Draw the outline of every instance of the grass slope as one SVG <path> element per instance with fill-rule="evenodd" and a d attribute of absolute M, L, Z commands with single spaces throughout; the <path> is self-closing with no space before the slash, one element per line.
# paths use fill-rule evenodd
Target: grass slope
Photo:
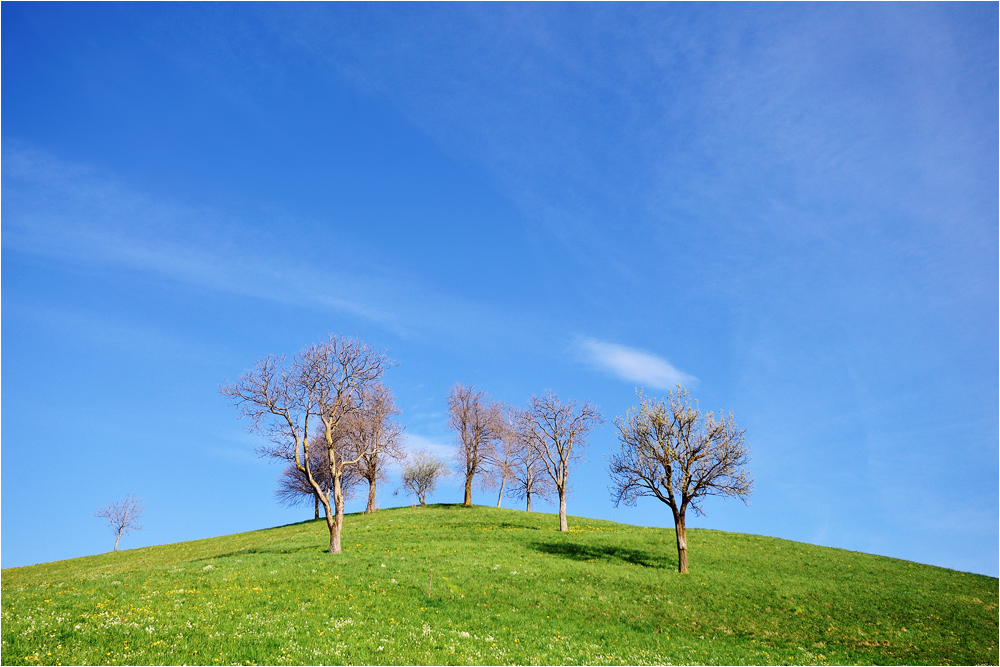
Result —
<path fill-rule="evenodd" d="M 673 532 L 572 517 L 570 534 L 558 534 L 555 516 L 481 507 L 435 506 L 423 509 L 401 508 L 346 516 L 344 553 L 336 558 L 322 551 L 328 539 L 322 520 L 254 532 L 4 570 L 2 574 L 2 664 L 304 664 L 478 664 L 813 663 L 998 664 L 998 579 L 897 560 L 759 536 L 690 529 L 691 575 L 677 575 Z M 433 593 L 428 598 L 428 574 L 434 569 Z"/>

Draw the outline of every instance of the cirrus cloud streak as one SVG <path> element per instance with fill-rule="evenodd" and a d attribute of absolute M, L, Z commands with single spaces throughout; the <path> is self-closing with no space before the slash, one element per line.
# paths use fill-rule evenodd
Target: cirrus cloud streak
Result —
<path fill-rule="evenodd" d="M 648 351 L 586 337 L 581 337 L 576 342 L 577 349 L 586 362 L 597 368 L 627 381 L 657 389 L 671 389 L 677 385 L 689 386 L 697 382 L 697 378 L 676 368 L 666 360 Z"/>

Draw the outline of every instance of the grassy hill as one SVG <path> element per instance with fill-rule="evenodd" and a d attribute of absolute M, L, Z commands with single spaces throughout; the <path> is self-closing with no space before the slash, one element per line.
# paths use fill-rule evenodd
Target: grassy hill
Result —
<path fill-rule="evenodd" d="M 343 555 L 334 558 L 322 550 L 328 539 L 322 520 L 254 532 L 2 570 L 2 664 L 338 664 L 507 664 L 793 663 L 998 664 L 998 579 L 897 560 L 759 536 L 690 529 L 691 575 L 677 575 L 673 532 L 572 517 L 570 534 L 559 534 L 553 515 L 480 507 L 435 506 L 423 509 L 402 508 L 346 517 Z M 433 591 L 428 597 L 429 570 L 433 569 Z"/>

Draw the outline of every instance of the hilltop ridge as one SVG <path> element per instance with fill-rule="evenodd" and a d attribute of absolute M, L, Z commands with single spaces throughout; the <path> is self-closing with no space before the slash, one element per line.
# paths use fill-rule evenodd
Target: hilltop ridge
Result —
<path fill-rule="evenodd" d="M 2 580 L 3 664 L 257 664 L 657 664 L 998 663 L 998 579 L 887 558 L 759 536 L 689 528 L 691 574 L 677 574 L 673 531 L 571 516 L 569 534 L 559 533 L 553 515 L 484 507 L 439 506 L 399 508 L 346 516 L 343 555 L 325 554 L 325 526 L 321 520 L 226 536 L 4 570 Z"/>

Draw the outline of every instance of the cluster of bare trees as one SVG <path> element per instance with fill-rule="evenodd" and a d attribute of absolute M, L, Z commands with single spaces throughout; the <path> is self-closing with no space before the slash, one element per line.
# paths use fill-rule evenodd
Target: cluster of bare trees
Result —
<path fill-rule="evenodd" d="M 482 488 L 499 488 L 497 507 L 505 492 L 515 498 L 526 500 L 526 509 L 530 511 L 531 499 L 558 495 L 560 531 L 567 531 L 566 500 L 570 468 L 581 459 L 586 446 L 586 437 L 592 429 L 603 422 L 600 412 L 590 403 L 565 402 L 552 392 L 531 398 L 527 407 L 522 409 L 491 399 L 485 391 L 456 384 L 449 395 L 450 425 L 456 432 L 457 447 L 456 464 L 465 477 L 465 505 L 470 507 L 473 482 L 478 475 Z"/>
<path fill-rule="evenodd" d="M 259 449 L 260 453 L 286 462 L 277 493 L 280 502 L 292 505 L 312 500 L 316 519 L 322 504 L 331 534 L 330 553 L 339 553 L 345 500 L 359 483 L 368 482 L 367 513 L 375 511 L 376 484 L 386 479 L 386 465 L 390 460 L 402 461 L 401 489 L 422 505 L 441 479 L 450 473 L 446 463 L 423 449 L 406 455 L 392 392 L 379 381 L 389 361 L 359 341 L 331 336 L 327 342 L 307 348 L 287 362 L 283 357 L 267 357 L 233 383 L 221 388 L 252 421 L 250 428 L 269 434 L 272 444 Z M 464 483 L 464 506 L 471 506 L 473 485 L 498 490 L 497 507 L 505 496 L 525 501 L 528 512 L 533 501 L 558 496 L 560 531 L 568 531 L 566 504 L 570 468 L 583 457 L 588 433 L 603 421 L 599 411 L 590 403 L 565 402 L 552 392 L 532 397 L 525 409 L 493 400 L 485 391 L 456 383 L 448 397 L 450 427 L 456 431 L 457 450 L 454 464 Z"/>
<path fill-rule="evenodd" d="M 368 483 L 367 513 L 376 511 L 376 484 L 386 481 L 387 462 L 402 461 L 402 489 L 422 505 L 448 471 L 447 463 L 424 450 L 405 453 L 393 393 L 381 382 L 384 371 L 392 364 L 384 352 L 374 350 L 357 339 L 330 335 L 326 341 L 306 348 L 291 358 L 267 356 L 237 380 L 220 388 L 251 421 L 249 429 L 266 433 L 272 442 L 258 452 L 287 463 L 279 481 L 278 498 L 292 505 L 311 499 L 317 519 L 321 504 L 330 534 L 330 553 L 340 553 L 345 499 L 358 484 Z M 632 505 L 642 496 L 655 497 L 670 508 L 674 520 L 680 572 L 687 572 L 686 511 L 702 512 L 701 502 L 707 495 L 738 497 L 746 503 L 754 487 L 746 467 L 749 459 L 744 436 L 731 415 L 703 414 L 685 389 L 679 388 L 662 401 L 639 394 L 640 405 L 614 421 L 621 450 L 608 458 L 614 503 Z M 524 501 L 529 512 L 532 500 L 558 497 L 560 531 L 568 531 L 566 504 L 570 472 L 583 457 L 590 432 L 604 421 L 593 403 L 565 402 L 551 391 L 532 397 L 523 409 L 493 399 L 484 391 L 457 383 L 448 394 L 449 425 L 456 433 L 455 469 L 464 482 L 464 506 L 471 506 L 473 485 L 498 490 L 497 507 L 505 495 Z M 119 536 L 134 528 L 138 508 L 134 502 L 101 510 Z"/>
<path fill-rule="evenodd" d="M 615 421 L 621 450 L 608 458 L 614 504 L 634 505 L 643 496 L 655 497 L 669 507 L 674 519 L 679 572 L 688 573 L 686 518 L 688 508 L 702 515 L 702 500 L 709 495 L 735 497 L 747 502 L 753 490 L 753 481 L 747 469 L 749 458 L 743 430 L 738 428 L 732 414 L 716 417 L 713 412 L 702 413 L 687 391 L 680 387 L 669 393 L 666 401 L 651 399 L 639 393 L 640 405 Z M 551 392 L 532 397 L 526 409 L 520 409 L 491 400 L 485 392 L 456 384 L 449 398 L 451 427 L 458 433 L 457 465 L 465 475 L 465 505 L 471 505 L 473 478 L 479 474 L 484 488 L 499 486 L 498 507 L 506 489 L 507 494 L 526 501 L 529 512 L 532 497 L 545 498 L 558 494 L 560 531 L 567 531 L 566 502 L 569 471 L 582 458 L 588 433 L 603 421 L 599 411 L 589 403 L 564 402 Z"/>
<path fill-rule="evenodd" d="M 340 553 L 345 499 L 353 484 L 365 479 L 370 484 L 370 511 L 374 510 L 375 485 L 382 474 L 379 461 L 400 453 L 400 427 L 392 419 L 397 413 L 391 392 L 381 384 L 382 375 L 391 363 L 384 351 L 378 351 L 357 339 L 330 335 L 326 341 L 305 348 L 290 359 L 280 356 L 267 356 L 234 382 L 223 385 L 221 389 L 251 422 L 249 429 L 267 434 L 272 443 L 260 449 L 258 453 L 288 462 L 279 494 L 288 499 L 302 498 L 301 490 L 311 490 L 313 500 L 322 505 L 330 534 L 330 553 Z"/>
<path fill-rule="evenodd" d="M 387 465 L 390 461 L 403 459 L 405 455 L 402 440 L 403 427 L 395 418 L 399 413 L 391 389 L 379 383 L 363 388 L 359 407 L 345 416 L 335 435 L 335 447 L 344 461 L 356 460 L 357 464 L 344 466 L 340 483 L 344 498 L 350 498 L 359 483 L 367 483 L 368 491 L 365 513 L 376 512 L 376 493 L 378 483 L 388 481 Z M 313 435 L 313 444 L 310 449 L 311 469 L 321 489 L 317 494 L 305 472 L 298 468 L 285 450 L 274 451 L 268 450 L 267 454 L 288 462 L 279 479 L 279 485 L 276 495 L 281 503 L 290 506 L 310 502 L 314 503 L 314 518 L 319 519 L 320 496 L 325 495 L 328 500 L 333 489 L 333 478 L 330 472 L 329 456 L 324 444 L 325 434 Z"/>

